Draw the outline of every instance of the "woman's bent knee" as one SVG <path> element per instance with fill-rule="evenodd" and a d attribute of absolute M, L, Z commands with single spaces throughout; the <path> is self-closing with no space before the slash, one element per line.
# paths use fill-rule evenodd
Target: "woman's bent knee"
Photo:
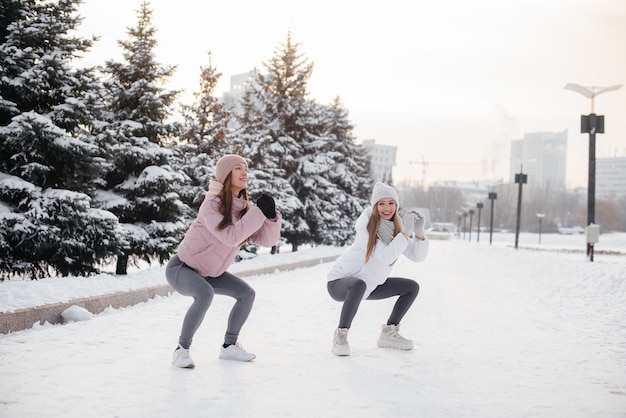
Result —
<path fill-rule="evenodd" d="M 251 287 L 249 287 L 244 294 L 245 299 L 249 300 L 250 302 L 254 302 L 254 301 L 256 297 L 256 291 Z"/>
<path fill-rule="evenodd" d="M 348 294 L 353 295 L 364 295 L 367 288 L 366 284 L 363 280 L 354 278 L 345 278 L 343 279 L 339 279 L 328 282 L 327 287 L 328 293 L 334 300 L 339 301 L 344 301 Z"/>

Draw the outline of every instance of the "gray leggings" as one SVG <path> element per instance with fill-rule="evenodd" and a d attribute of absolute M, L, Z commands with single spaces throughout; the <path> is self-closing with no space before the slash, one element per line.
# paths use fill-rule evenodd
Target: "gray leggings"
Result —
<path fill-rule="evenodd" d="M 412 279 L 390 277 L 382 284 L 376 287 L 367 298 L 367 300 L 379 300 L 395 296 L 399 296 L 392 310 L 392 312 L 387 322 L 387 325 L 399 325 L 402 319 L 415 300 L 419 292 L 419 284 Z M 330 296 L 335 300 L 344 302 L 341 312 L 338 328 L 350 328 L 352 321 L 356 314 L 365 293 L 366 285 L 363 280 L 352 277 L 348 277 L 328 282 L 327 287 Z"/>
<path fill-rule="evenodd" d="M 168 283 L 180 294 L 195 298 L 184 318 L 179 343 L 182 347 L 188 349 L 192 342 L 193 337 L 202 322 L 215 294 L 233 297 L 236 301 L 232 308 L 228 319 L 228 323 L 224 341 L 225 344 L 236 344 L 241 329 L 248 317 L 255 299 L 255 291 L 243 280 L 227 272 L 217 277 L 204 277 L 186 265 L 175 254 L 166 265 L 165 273 Z"/>

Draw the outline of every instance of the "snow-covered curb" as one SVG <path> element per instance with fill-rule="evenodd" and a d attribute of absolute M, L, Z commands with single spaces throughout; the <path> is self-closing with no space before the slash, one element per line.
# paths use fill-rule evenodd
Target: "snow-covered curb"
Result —
<path fill-rule="evenodd" d="M 82 278 L 76 277 L 47 279 L 47 283 L 30 281 L 10 283 L 3 283 L 0 289 L 4 301 L 0 315 L 0 333 L 4 334 L 30 328 L 37 323 L 42 324 L 46 323 L 55 324 L 64 323 L 63 312 L 74 305 L 85 309 L 93 314 L 97 314 L 109 307 L 118 308 L 141 303 L 158 296 L 167 296 L 173 291 L 165 281 L 164 274 L 150 276 L 162 277 L 162 282 L 154 284 L 141 280 L 142 271 L 129 277 L 118 277 L 105 274 L 98 278 L 107 282 L 106 293 L 96 285 L 81 291 L 82 297 L 55 294 L 54 287 L 55 281 L 69 280 L 84 284 L 97 284 L 86 282 L 93 278 Z M 317 247 L 300 252 L 275 255 L 263 255 L 233 265 L 230 271 L 242 277 L 267 274 L 276 271 L 285 271 L 332 261 L 345 249 L 330 247 Z M 14 307 L 19 305 L 19 291 L 9 296 L 10 289 L 7 285 L 15 285 L 14 289 L 21 287 L 51 287 L 39 301 L 24 308 Z M 115 286 L 111 287 L 111 282 L 120 281 L 117 291 Z M 13 299 L 12 309 L 7 301 Z M 149 270 L 165 268 L 161 266 Z"/>

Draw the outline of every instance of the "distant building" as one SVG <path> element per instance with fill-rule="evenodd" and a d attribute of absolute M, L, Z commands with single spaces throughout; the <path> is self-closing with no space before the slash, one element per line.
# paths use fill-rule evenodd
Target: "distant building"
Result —
<path fill-rule="evenodd" d="M 611 158 L 596 158 L 596 179 L 595 177 L 596 196 L 600 198 L 610 198 L 626 196 L 626 157 L 613 157 Z"/>
<path fill-rule="evenodd" d="M 251 72 L 231 76 L 230 81 L 230 90 L 223 93 L 222 101 L 232 113 L 241 113 L 241 101 L 248 83 L 252 80 L 253 73 Z"/>
<path fill-rule="evenodd" d="M 362 145 L 367 151 L 370 157 L 370 170 L 372 178 L 375 182 L 392 182 L 392 170 L 396 163 L 396 157 L 397 147 L 385 145 L 375 144 L 375 140 L 371 139 L 367 140 L 363 140 Z"/>
<path fill-rule="evenodd" d="M 515 175 L 522 169 L 524 173 L 528 175 L 528 185 L 555 190 L 564 190 L 566 186 L 567 130 L 555 133 L 543 132 L 533 133 L 526 133 L 523 139 L 511 141 L 510 182 L 514 183 Z"/>

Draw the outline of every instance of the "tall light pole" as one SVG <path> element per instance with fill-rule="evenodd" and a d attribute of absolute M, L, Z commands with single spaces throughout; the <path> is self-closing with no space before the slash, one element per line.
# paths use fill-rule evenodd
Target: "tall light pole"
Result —
<path fill-rule="evenodd" d="M 515 175 L 515 183 L 519 183 L 518 197 L 517 208 L 516 229 L 515 240 L 515 249 L 519 248 L 518 247 L 521 218 L 522 193 L 522 185 L 526 183 L 528 175 L 523 173 L 523 168 L 520 168 L 520 173 Z"/>
<path fill-rule="evenodd" d="M 497 198 L 497 193 L 493 192 L 488 192 L 488 197 L 491 202 L 490 219 L 490 236 L 489 240 L 490 246 L 492 243 L 493 226 L 494 208 L 494 202 Z"/>
<path fill-rule="evenodd" d="M 595 142 L 595 133 L 604 133 L 604 115 L 595 115 L 595 97 L 606 92 L 618 90 L 623 85 L 615 85 L 607 87 L 589 86 L 584 86 L 572 83 L 568 83 L 564 88 L 581 94 L 591 100 L 591 113 L 588 115 L 581 115 L 581 133 L 589 133 L 589 155 L 588 190 L 588 201 L 587 226 L 595 224 Z M 593 243 L 587 242 L 586 253 L 588 258 L 593 262 Z"/>
<path fill-rule="evenodd" d="M 463 240 L 465 240 L 465 236 L 467 221 L 466 221 L 468 214 L 467 212 L 463 212 Z"/>
<path fill-rule="evenodd" d="M 472 209 L 470 209 L 469 212 L 470 219 L 469 230 L 468 241 L 471 242 L 471 233 L 472 229 L 473 215 L 475 211 Z"/>
<path fill-rule="evenodd" d="M 483 208 L 483 204 L 484 203 L 481 202 L 477 203 L 478 214 L 477 225 L 477 242 L 479 242 L 480 230 L 481 216 L 481 212 Z"/>
<path fill-rule="evenodd" d="M 542 225 L 542 221 L 545 216 L 545 214 L 543 213 L 537 213 L 536 215 L 538 219 L 539 225 L 539 236 L 538 243 L 540 246 L 541 242 Z"/>

